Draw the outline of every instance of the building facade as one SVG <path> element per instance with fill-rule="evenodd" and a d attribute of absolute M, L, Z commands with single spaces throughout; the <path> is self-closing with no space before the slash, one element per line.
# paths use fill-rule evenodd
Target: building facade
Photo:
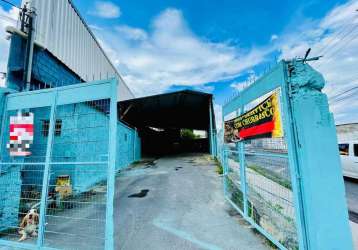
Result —
<path fill-rule="evenodd" d="M 344 124 L 338 125 L 336 126 L 338 141 L 351 141 L 353 140 L 358 141 L 358 123 L 350 123 L 348 124 Z"/>
<path fill-rule="evenodd" d="M 118 100 L 125 100 L 135 97 L 132 93 L 101 47 L 93 34 L 70 0 L 33 0 L 23 2 L 29 2 L 28 8 L 36 10 L 35 41 L 33 50 L 30 90 L 52 88 L 110 78 L 116 78 L 118 83 Z M 56 111 L 55 130 L 51 160 L 63 162 L 102 162 L 108 157 L 108 117 L 109 103 L 102 101 L 100 102 L 86 102 L 61 106 Z M 18 227 L 21 215 L 31 207 L 36 205 L 43 181 L 43 165 L 0 165 L 0 197 L 4 197 L 0 202 L 0 232 Z M 18 27 L 8 27 L 8 31 L 11 35 L 11 41 L 9 55 L 6 88 L 0 89 L 0 116 L 5 117 L 6 94 L 13 92 L 25 91 L 25 82 L 24 78 L 29 31 L 22 30 Z M 106 180 L 107 176 L 102 165 L 71 164 L 65 165 L 51 165 L 49 184 L 54 189 L 49 191 L 55 193 L 54 188 L 59 177 L 66 176 L 71 180 L 72 194 L 79 195 L 88 192 L 100 183 Z M 124 123 L 118 119 L 117 128 L 117 153 L 115 169 L 119 170 L 140 159 L 141 155 L 141 143 L 136 129 Z M 49 127 L 49 112 L 48 108 L 29 110 L 34 116 L 34 143 L 31 149 L 31 157 L 18 157 L 21 162 L 38 162 L 44 160 Z M 10 127 L 9 120 L 1 118 L 2 135 L 1 142 L 1 162 L 5 162 L 11 157 L 5 143 L 9 141 Z M 29 198 L 29 193 L 35 197 Z"/>

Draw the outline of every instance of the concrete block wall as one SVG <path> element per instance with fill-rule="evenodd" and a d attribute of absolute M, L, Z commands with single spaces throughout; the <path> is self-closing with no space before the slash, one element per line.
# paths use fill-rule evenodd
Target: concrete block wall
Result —
<path fill-rule="evenodd" d="M 75 84 L 84 81 L 80 77 L 63 64 L 56 58 L 51 55 L 48 51 L 35 45 L 33 59 L 32 78 L 33 88 L 36 89 L 48 87 L 54 87 Z M 9 88 L 20 91 L 23 86 L 23 79 L 24 57 L 26 49 L 26 41 L 18 35 L 14 34 L 11 39 L 10 50 L 8 62 L 8 76 L 6 84 Z"/>
<path fill-rule="evenodd" d="M 54 135 L 52 150 L 52 162 L 83 162 L 86 164 L 60 164 L 52 165 L 50 171 L 50 185 L 54 186 L 58 175 L 70 175 L 72 185 L 75 193 L 79 193 L 87 191 L 92 188 L 95 184 L 106 179 L 107 173 L 107 164 L 98 164 L 98 162 L 106 161 L 108 157 L 108 132 L 109 118 L 107 114 L 86 103 L 59 106 L 56 110 L 56 120 L 61 120 L 61 135 Z M 117 145 L 116 168 L 117 170 L 125 168 L 131 163 L 136 160 L 134 156 L 134 136 L 136 131 L 120 122 L 118 122 L 117 131 Z M 33 109 L 34 115 L 34 143 L 32 146 L 32 155 L 25 160 L 28 161 L 44 161 L 46 150 L 47 137 L 43 132 L 43 120 L 49 120 L 49 109 L 45 108 Z M 28 185 L 41 186 L 42 182 L 43 166 L 37 165 L 26 166 L 23 172 L 24 183 Z M 140 153 L 136 153 L 136 157 L 140 157 Z M 96 162 L 92 164 L 88 164 L 88 162 Z"/>
<path fill-rule="evenodd" d="M 16 166 L 4 166 L 0 165 L 0 227 L 0 231 L 6 230 L 10 227 L 18 226 L 18 214 L 20 206 L 21 185 L 22 183 L 20 171 L 20 167 L 15 165 Z M 1 124 L 5 102 L 5 94 L 11 90 L 0 88 L 0 127 Z M 4 148 L 3 144 L 5 140 L 4 139 L 1 145 Z M 2 156 L 1 159 L 2 162 Z"/>
<path fill-rule="evenodd" d="M 21 187 L 22 183 L 21 178 L 20 166 L 16 165 L 9 167 L 5 168 L 1 168 L 0 173 L 0 193 L 1 197 L 0 202 L 0 231 L 5 230 L 10 227 L 14 227 L 19 225 L 18 216 L 20 205 Z"/>

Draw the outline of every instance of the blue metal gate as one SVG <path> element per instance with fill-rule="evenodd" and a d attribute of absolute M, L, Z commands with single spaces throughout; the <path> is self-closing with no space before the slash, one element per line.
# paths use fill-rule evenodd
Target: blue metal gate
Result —
<path fill-rule="evenodd" d="M 15 246 L 30 249 L 113 249 L 113 206 L 115 174 L 117 119 L 117 80 L 109 80 L 49 89 L 17 93 L 7 95 L 2 120 L 0 178 L 0 245 Z M 14 117 L 27 115 L 33 116 L 33 143 L 28 143 L 25 147 L 32 154 L 25 156 L 11 156 L 8 144 L 11 126 L 10 121 Z M 39 220 L 34 222 L 28 220 L 29 210 L 33 214 L 39 214 Z M 34 223 L 36 229 L 26 226 Z M 23 150 L 18 148 L 10 150 Z"/>
<path fill-rule="evenodd" d="M 254 139 L 225 144 L 222 147 L 221 156 L 224 169 L 224 193 L 226 198 L 235 209 L 252 225 L 280 249 L 352 249 L 352 240 L 349 227 L 342 174 L 340 167 L 334 122 L 333 118 L 328 109 L 327 97 L 320 91 L 324 85 L 323 77 L 302 60 L 281 61 L 274 69 L 247 88 L 223 106 L 223 120 L 229 120 L 228 116 L 236 117 L 250 109 L 275 91 L 279 97 L 283 135 L 279 138 L 268 138 Z"/>

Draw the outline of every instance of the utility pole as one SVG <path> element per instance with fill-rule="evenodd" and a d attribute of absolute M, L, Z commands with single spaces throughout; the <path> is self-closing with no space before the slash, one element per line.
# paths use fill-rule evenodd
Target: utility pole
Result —
<path fill-rule="evenodd" d="M 21 22 L 21 30 L 24 31 L 26 26 L 28 27 L 27 32 L 26 54 L 25 55 L 24 66 L 23 83 L 24 81 L 23 91 L 29 91 L 30 89 L 31 77 L 32 70 L 33 52 L 34 47 L 35 29 L 34 30 L 35 23 L 36 13 L 34 8 L 30 8 L 30 10 L 27 9 L 26 5 L 25 5 L 20 15 L 22 19 Z"/>

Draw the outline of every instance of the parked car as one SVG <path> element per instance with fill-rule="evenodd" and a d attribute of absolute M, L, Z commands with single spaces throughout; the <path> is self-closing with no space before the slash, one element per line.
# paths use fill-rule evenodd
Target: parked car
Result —
<path fill-rule="evenodd" d="M 340 156 L 343 173 L 344 177 L 345 176 L 358 179 L 358 141 L 343 141 L 338 144 Z"/>

